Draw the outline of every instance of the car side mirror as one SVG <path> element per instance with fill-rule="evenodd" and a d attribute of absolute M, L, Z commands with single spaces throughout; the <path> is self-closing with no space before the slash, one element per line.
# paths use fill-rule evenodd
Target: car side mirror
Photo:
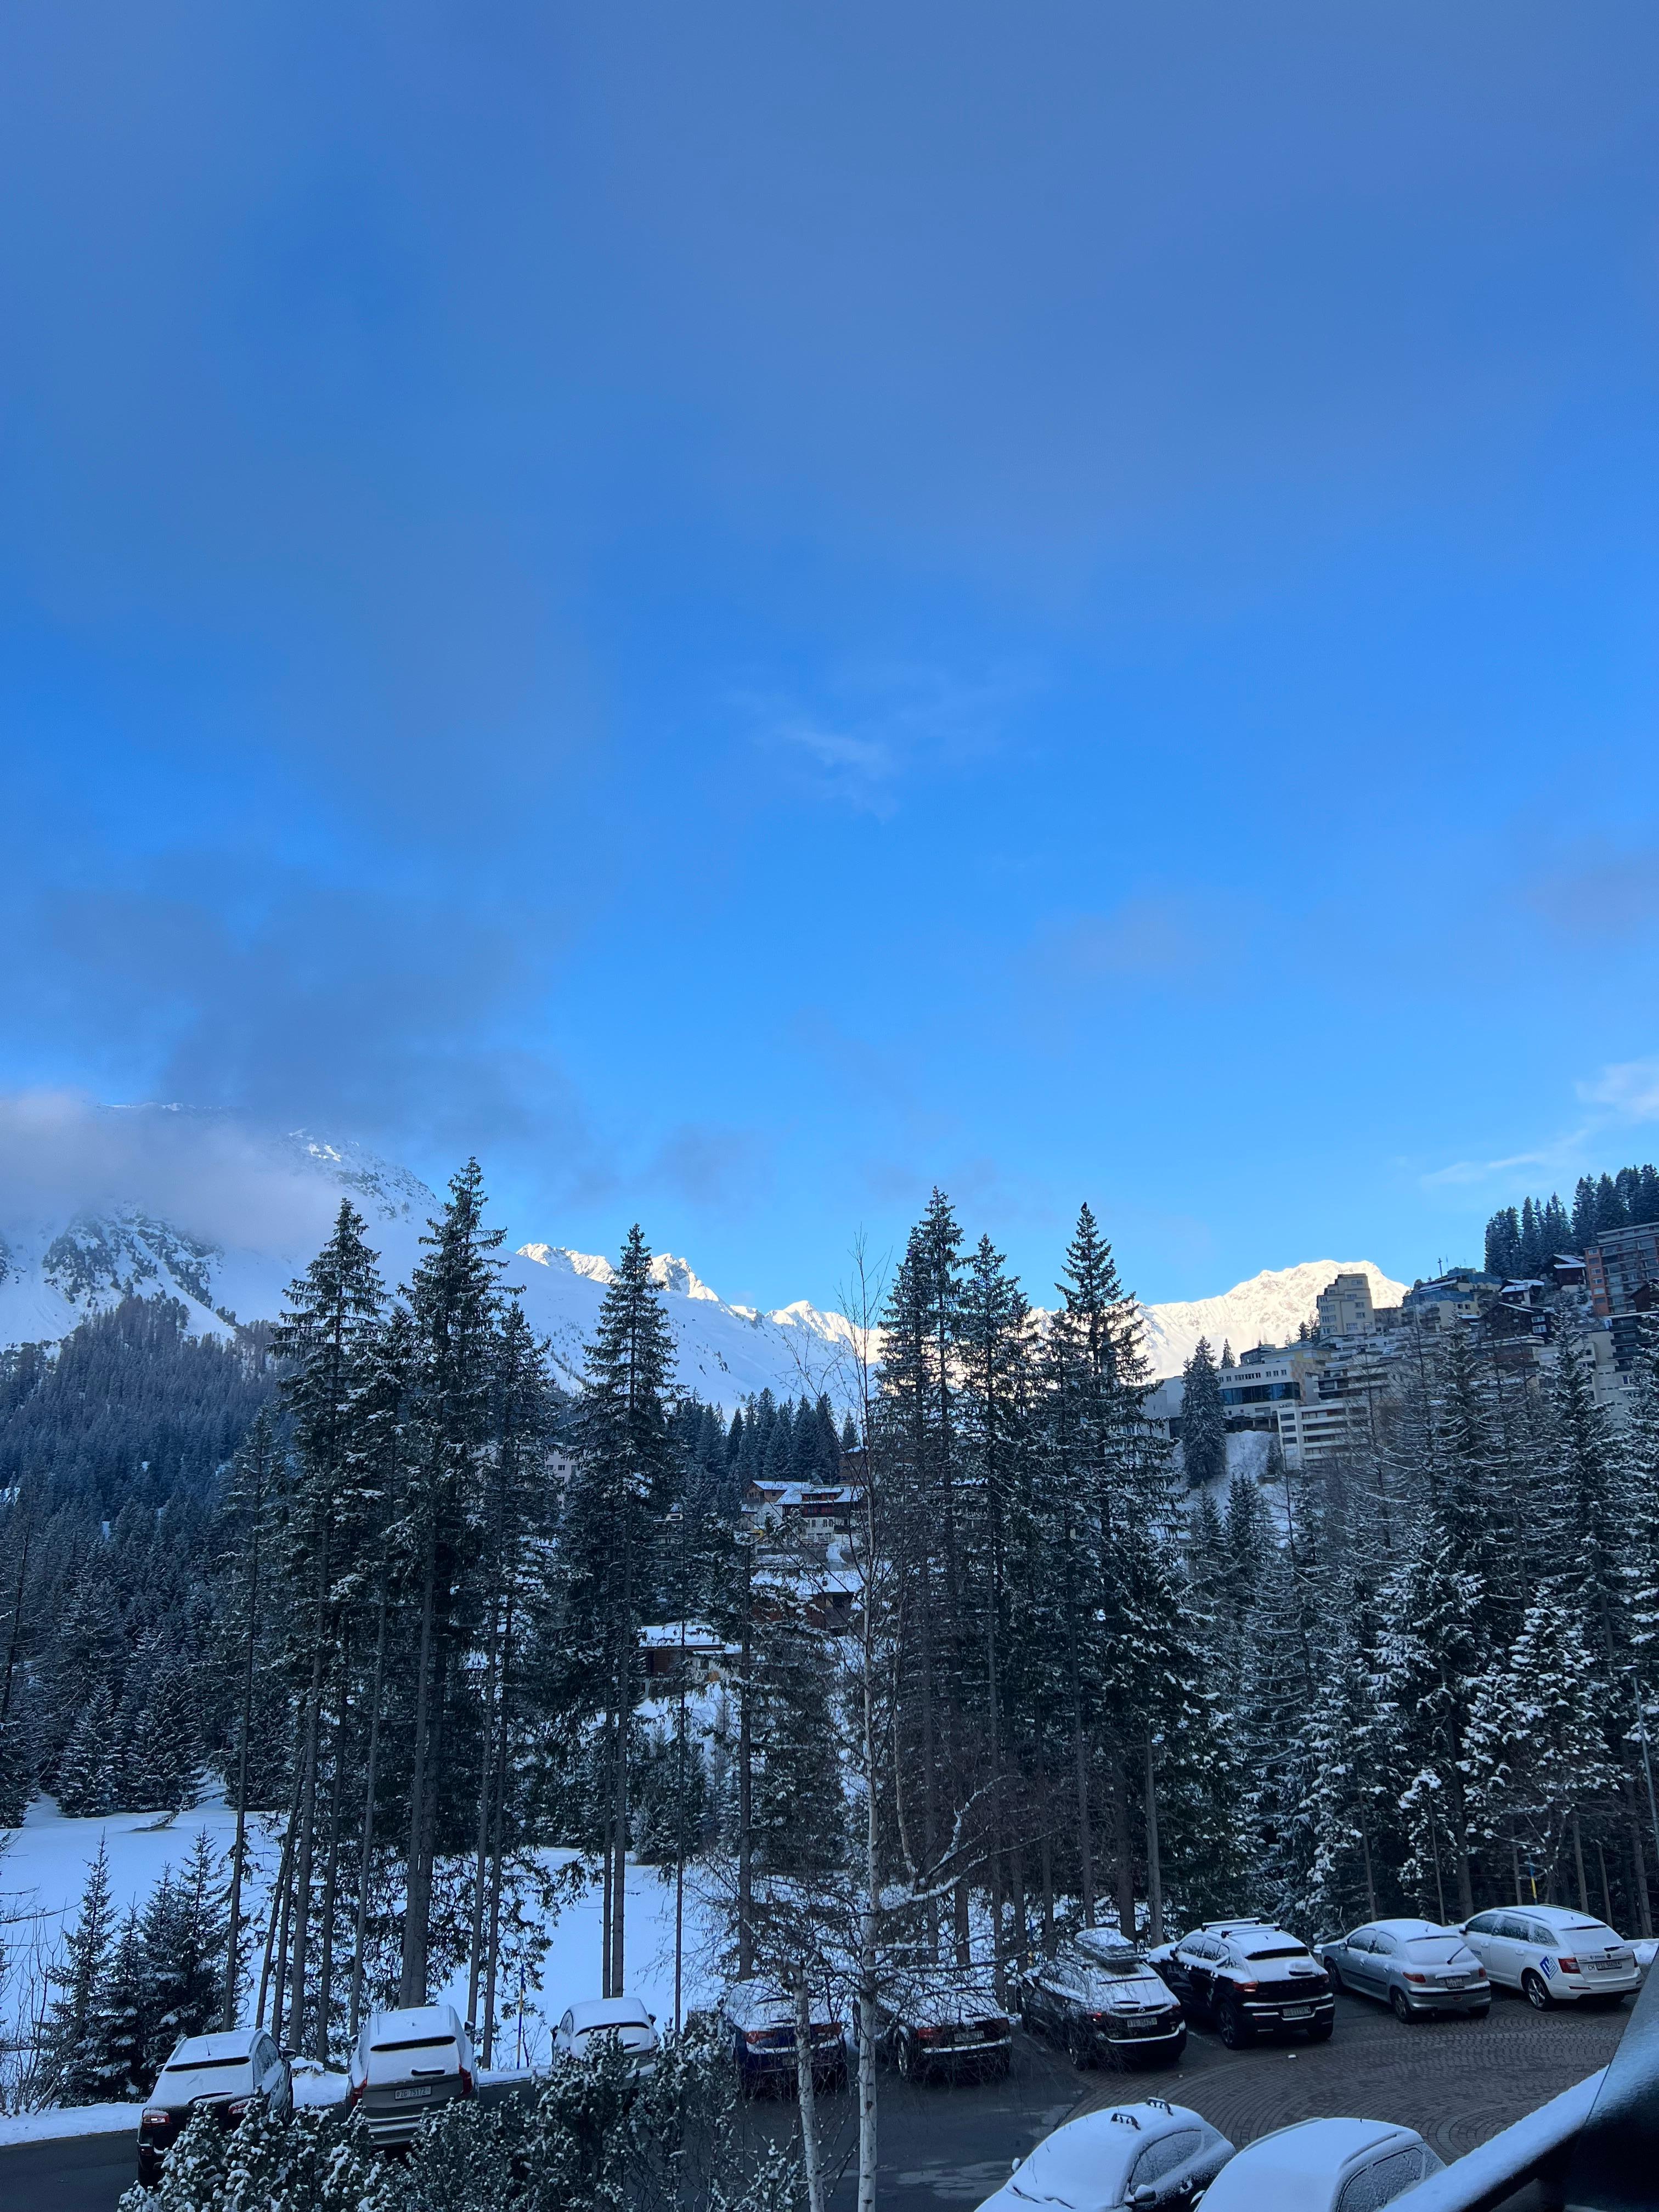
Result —
<path fill-rule="evenodd" d="M 1136 2208 L 1145 2208 L 1155 2206 L 1158 2203 L 1158 2192 L 1154 2185 L 1143 2184 L 1133 2190 L 1129 2199 L 1130 2205 Z"/>
<path fill-rule="evenodd" d="M 299 2055 L 295 2051 L 284 2047 L 279 2052 L 280 2057 L 285 2062 L 291 2062 L 296 2059 Z"/>

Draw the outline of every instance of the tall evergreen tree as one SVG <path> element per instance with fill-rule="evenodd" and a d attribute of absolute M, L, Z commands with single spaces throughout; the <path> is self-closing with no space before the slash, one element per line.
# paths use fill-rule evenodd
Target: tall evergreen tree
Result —
<path fill-rule="evenodd" d="M 1182 1458 L 1188 1487 L 1198 1488 L 1219 1481 L 1226 1471 L 1227 1449 L 1225 1417 L 1219 1381 L 1207 1341 L 1201 1337 L 1184 1370 L 1181 1422 Z"/>
<path fill-rule="evenodd" d="M 62 1993 L 53 2001 L 45 2022 L 41 2068 L 53 2099 L 70 2106 L 97 2101 L 105 2092 L 103 2022 L 100 2012 L 115 1932 L 106 1846 L 101 1838 L 90 1867 L 76 1925 L 66 1939 L 63 1962 L 52 1972 L 52 1984 Z"/>
<path fill-rule="evenodd" d="M 654 1572 L 653 1533 L 671 1503 L 680 1472 L 668 1429 L 665 1401 L 672 1382 L 675 1351 L 647 1247 L 637 1224 L 630 1231 L 603 1299 L 595 1334 L 586 1353 L 586 1384 L 580 1412 L 576 1472 L 568 1496 L 563 1549 L 569 1581 L 570 1653 L 589 1683 L 602 1717 L 605 1786 L 605 1864 L 604 1991 L 617 1995 L 624 1987 L 629 1754 L 641 1685 L 639 1645 Z"/>

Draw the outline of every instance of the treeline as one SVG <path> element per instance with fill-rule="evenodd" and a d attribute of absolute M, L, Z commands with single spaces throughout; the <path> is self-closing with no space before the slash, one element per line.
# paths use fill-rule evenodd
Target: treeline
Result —
<path fill-rule="evenodd" d="M 475 1164 L 456 1177 L 410 1283 L 391 1292 L 349 1204 L 270 1341 L 226 1354 L 252 1394 L 252 1415 L 226 1473 L 182 1518 L 184 1490 L 53 1551 L 59 1492 L 23 1472 L 5 1507 L 6 1554 L 70 1562 L 42 1586 L 67 1614 L 119 1575 L 109 1605 L 131 1668 L 148 1559 L 195 1695 L 194 1750 L 223 1776 L 234 1805 L 277 1814 L 277 1875 L 256 1899 L 236 1854 L 223 1948 L 248 1964 L 239 2002 L 305 2052 L 337 2057 L 366 2003 L 418 2001 L 457 1972 L 488 2045 L 555 1910 L 544 1846 L 578 1845 L 601 1892 L 604 1990 L 627 1985 L 629 1860 L 689 1866 L 726 1901 L 732 1972 L 837 1975 L 857 2002 L 863 2075 L 886 1978 L 929 1959 L 1012 1963 L 1077 1917 L 1152 1931 L 1218 1910 L 1270 1911 L 1313 1936 L 1391 1909 L 1446 1917 L 1525 1893 L 1586 1904 L 1646 1934 L 1654 1871 L 1639 1716 L 1659 1632 L 1659 1384 L 1649 1354 L 1622 1430 L 1595 1403 L 1585 1350 L 1566 1337 L 1545 1375 L 1456 1330 L 1415 1342 L 1379 1405 L 1373 1443 L 1316 1469 L 1189 1489 L 1152 1421 L 1138 1309 L 1088 1208 L 1065 1252 L 1057 1308 L 1039 1316 L 988 1238 L 970 1245 L 940 1194 L 852 1319 L 882 1359 L 724 1418 L 678 1390 L 664 1303 L 636 1228 L 605 1290 L 580 1391 L 560 1392 L 508 1285 Z M 83 1713 L 65 1726 L 69 1672 L 33 1599 L 9 1615 L 38 1781 L 73 1791 L 100 1735 Z M 834 1491 L 828 1517 L 744 1510 L 755 1481 Z M 676 1623 L 712 1629 L 715 1680 L 694 1685 L 672 1660 Z M 1194 1425 L 1208 1474 L 1224 1476 L 1225 1426 Z M 150 1789 L 128 1765 L 98 1788 Z"/>
<path fill-rule="evenodd" d="M 1570 1212 L 1557 1193 L 1544 1200 L 1532 1197 L 1494 1212 L 1486 1227 L 1485 1264 L 1486 1271 L 1510 1279 L 1545 1276 L 1557 1255 L 1581 1255 L 1612 1230 L 1659 1222 L 1659 1172 L 1650 1164 L 1578 1179 Z"/>

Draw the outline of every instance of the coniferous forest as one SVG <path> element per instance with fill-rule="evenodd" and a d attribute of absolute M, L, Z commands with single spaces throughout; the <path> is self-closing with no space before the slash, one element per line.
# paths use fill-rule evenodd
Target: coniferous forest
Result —
<path fill-rule="evenodd" d="M 629 1984 L 626 1861 L 649 1861 L 720 1901 L 730 1975 L 836 1979 L 857 2027 L 860 2096 L 874 2100 L 874 2004 L 890 1975 L 929 1959 L 1008 1973 L 1068 1923 L 1109 1921 L 1157 1939 L 1209 1913 L 1257 1910 L 1313 1938 L 1389 1910 L 1452 1919 L 1528 1888 L 1650 1934 L 1656 1864 L 1641 1716 L 1659 1680 L 1659 1364 L 1650 1349 L 1628 1425 L 1613 1429 L 1570 1335 L 1547 1372 L 1516 1376 L 1464 1330 L 1435 1334 L 1400 1363 L 1370 1449 L 1302 1474 L 1277 1458 L 1230 1481 L 1218 1370 L 1196 1361 L 1186 1465 L 1149 1414 L 1137 1306 L 1086 1206 L 1036 1310 L 988 1237 L 973 1243 L 937 1192 L 884 1281 L 855 1270 L 854 1338 L 881 1352 L 725 1414 L 678 1389 L 662 1297 L 637 1228 L 617 1256 L 579 1394 L 560 1391 L 516 1303 L 476 1164 L 455 1176 L 410 1282 L 388 1285 L 349 1203 L 275 1325 L 225 1343 L 190 1338 L 180 1310 L 134 1301 L 0 1370 L 5 1654 L 0 1746 L 5 1821 L 44 1789 L 71 1813 L 178 1808 L 215 1787 L 278 1844 L 274 1881 L 255 1889 L 240 1844 L 222 1868 L 192 1863 L 125 1923 L 93 1894 L 57 1976 L 42 2082 L 66 2100 L 143 2087 L 173 2029 L 257 2014 L 295 2049 L 337 2066 L 366 2008 L 416 2002 L 460 1974 L 485 2060 L 498 2051 L 568 1884 L 585 1878 L 603 1901 L 605 1992 Z M 694 1683 L 673 1650 L 694 1628 L 713 1668 Z"/>

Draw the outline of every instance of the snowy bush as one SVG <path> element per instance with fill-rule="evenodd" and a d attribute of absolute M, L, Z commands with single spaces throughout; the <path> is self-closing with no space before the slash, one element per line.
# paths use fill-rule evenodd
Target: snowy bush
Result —
<path fill-rule="evenodd" d="M 792 2156 L 740 2138 L 729 2061 L 717 2039 L 695 2033 L 666 2042 L 653 2076 L 635 2081 L 623 2053 L 613 2048 L 592 2061 L 560 2060 L 539 2091 L 489 2106 L 459 2101 L 434 2114 L 401 2158 L 375 2152 L 362 2122 L 343 2111 L 302 2111 L 287 2124 L 257 2108 L 232 2132 L 202 2113 L 194 2118 L 168 2158 L 158 2192 L 129 2190 L 121 2212 L 797 2212 L 802 2193 L 799 2167 Z"/>

